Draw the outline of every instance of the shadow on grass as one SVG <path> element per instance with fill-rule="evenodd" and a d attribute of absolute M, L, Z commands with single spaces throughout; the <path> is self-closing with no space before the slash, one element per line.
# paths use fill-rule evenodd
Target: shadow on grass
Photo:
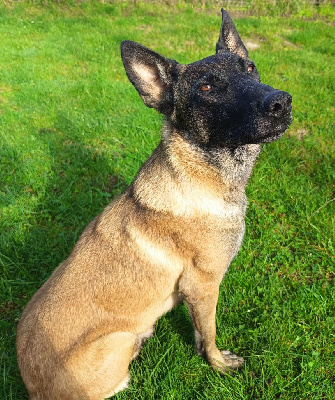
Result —
<path fill-rule="evenodd" d="M 44 279 L 48 277 L 53 269 L 68 256 L 79 236 L 87 224 L 118 194 L 127 187 L 124 182 L 110 166 L 110 162 L 100 150 L 80 140 L 80 136 L 76 127 L 67 120 L 60 116 L 54 128 L 42 128 L 38 133 L 39 140 L 45 143 L 52 159 L 52 163 L 44 196 L 39 202 L 34 212 L 34 223 L 24 239 L 24 244 L 21 249 L 16 246 L 15 253 L 29 272 L 29 278 Z"/>
<path fill-rule="evenodd" d="M 191 318 L 187 309 L 186 305 L 179 305 L 172 310 L 172 311 L 168 313 L 165 317 L 168 323 L 171 327 L 171 330 L 179 335 L 185 344 L 195 346 L 194 332 L 192 323 Z"/>
<path fill-rule="evenodd" d="M 0 390 L 0 398 L 15 398 L 26 399 L 26 392 L 18 371 L 15 353 L 15 339 L 16 327 L 23 309 L 32 296 L 53 271 L 70 253 L 79 236 L 87 224 L 118 194 L 125 189 L 126 185 L 113 168 L 113 163 L 101 150 L 86 143 L 78 128 L 64 116 L 60 114 L 54 126 L 40 129 L 36 134 L 37 141 L 44 145 L 51 163 L 44 171 L 48 176 L 41 179 L 46 185 L 37 185 L 43 193 L 34 193 L 39 198 L 29 210 L 29 214 L 10 227 L 9 223 L 2 233 L 0 259 L 0 265 L 4 271 L 1 281 L 2 289 L 0 311 L 4 350 L 0 355 L 1 369 L 6 371 L 7 377 L 6 387 Z M 16 193 L 17 196 L 23 194 L 30 185 L 24 182 L 25 187 Z M 14 153 L 16 162 L 20 163 L 20 153 Z"/>

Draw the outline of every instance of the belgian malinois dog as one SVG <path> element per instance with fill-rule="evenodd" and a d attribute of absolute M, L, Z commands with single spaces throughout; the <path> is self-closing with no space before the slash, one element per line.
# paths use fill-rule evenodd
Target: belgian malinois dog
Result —
<path fill-rule="evenodd" d="M 129 380 L 128 365 L 138 354 L 145 339 L 152 335 L 156 320 L 183 299 L 188 307 L 194 327 L 196 349 L 214 368 L 224 371 L 237 368 L 243 364 L 243 359 L 228 351 L 220 351 L 215 344 L 216 331 L 215 318 L 220 283 L 241 244 L 245 228 L 245 214 L 247 203 L 245 189 L 263 142 L 271 142 L 281 137 L 291 122 L 291 95 L 260 83 L 259 75 L 228 14 L 222 9 L 222 24 L 215 55 L 187 65 L 182 65 L 132 41 L 121 42 L 121 54 L 126 73 L 146 105 L 154 108 L 165 116 L 161 142 L 140 170 L 131 186 L 110 204 L 86 227 L 69 258 L 61 264 L 33 297 L 24 311 L 17 330 L 17 345 L 18 363 L 31 400 L 102 400 L 127 387 Z"/>

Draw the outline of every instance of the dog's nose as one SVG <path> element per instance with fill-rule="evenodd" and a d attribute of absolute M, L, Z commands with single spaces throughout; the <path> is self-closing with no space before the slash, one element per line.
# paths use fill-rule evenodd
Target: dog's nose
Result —
<path fill-rule="evenodd" d="M 275 91 L 271 93 L 270 93 L 266 96 L 264 101 L 263 104 L 265 112 L 270 116 L 279 117 L 284 113 L 290 110 L 291 109 L 292 97 L 289 93 L 281 91 Z"/>

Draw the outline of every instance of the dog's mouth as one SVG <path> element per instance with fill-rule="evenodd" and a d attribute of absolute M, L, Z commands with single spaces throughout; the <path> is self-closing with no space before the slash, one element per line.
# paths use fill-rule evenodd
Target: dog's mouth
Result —
<path fill-rule="evenodd" d="M 276 119 L 276 120 L 271 119 L 267 121 L 263 121 L 259 126 L 260 136 L 260 141 L 266 143 L 275 141 L 281 138 L 287 130 L 292 122 L 292 113 L 291 108 L 286 111 L 284 116 L 280 120 Z"/>
<path fill-rule="evenodd" d="M 264 102 L 264 107 L 265 109 L 262 114 L 263 114 L 258 120 L 256 124 L 257 139 L 261 142 L 265 143 L 270 142 L 277 140 L 282 137 L 292 122 L 292 97 L 288 93 L 284 92 L 279 92 L 279 97 L 277 94 L 278 101 L 272 99 Z"/>

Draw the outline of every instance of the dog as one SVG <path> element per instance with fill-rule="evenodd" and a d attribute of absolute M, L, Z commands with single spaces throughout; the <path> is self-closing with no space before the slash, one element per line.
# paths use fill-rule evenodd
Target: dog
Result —
<path fill-rule="evenodd" d="M 31 400 L 103 400 L 126 388 L 130 379 L 128 365 L 138 354 L 146 338 L 152 335 L 156 320 L 183 300 L 187 306 L 194 326 L 196 351 L 207 358 L 210 365 L 222 372 L 236 369 L 243 364 L 244 359 L 228 351 L 220 351 L 215 344 L 216 333 L 215 318 L 220 284 L 232 260 L 240 248 L 245 229 L 245 215 L 247 204 L 245 189 L 262 143 L 274 141 L 282 136 L 291 123 L 291 95 L 261 83 L 259 75 L 229 15 L 222 9 L 222 22 L 215 55 L 187 65 L 182 65 L 132 41 L 124 41 L 121 45 L 121 56 L 127 76 L 147 106 L 152 107 L 165 116 L 161 142 L 139 171 L 130 187 L 108 205 L 85 229 L 67 260 L 62 263 L 33 297 L 24 310 L 17 329 L 17 348 L 18 364 Z"/>

